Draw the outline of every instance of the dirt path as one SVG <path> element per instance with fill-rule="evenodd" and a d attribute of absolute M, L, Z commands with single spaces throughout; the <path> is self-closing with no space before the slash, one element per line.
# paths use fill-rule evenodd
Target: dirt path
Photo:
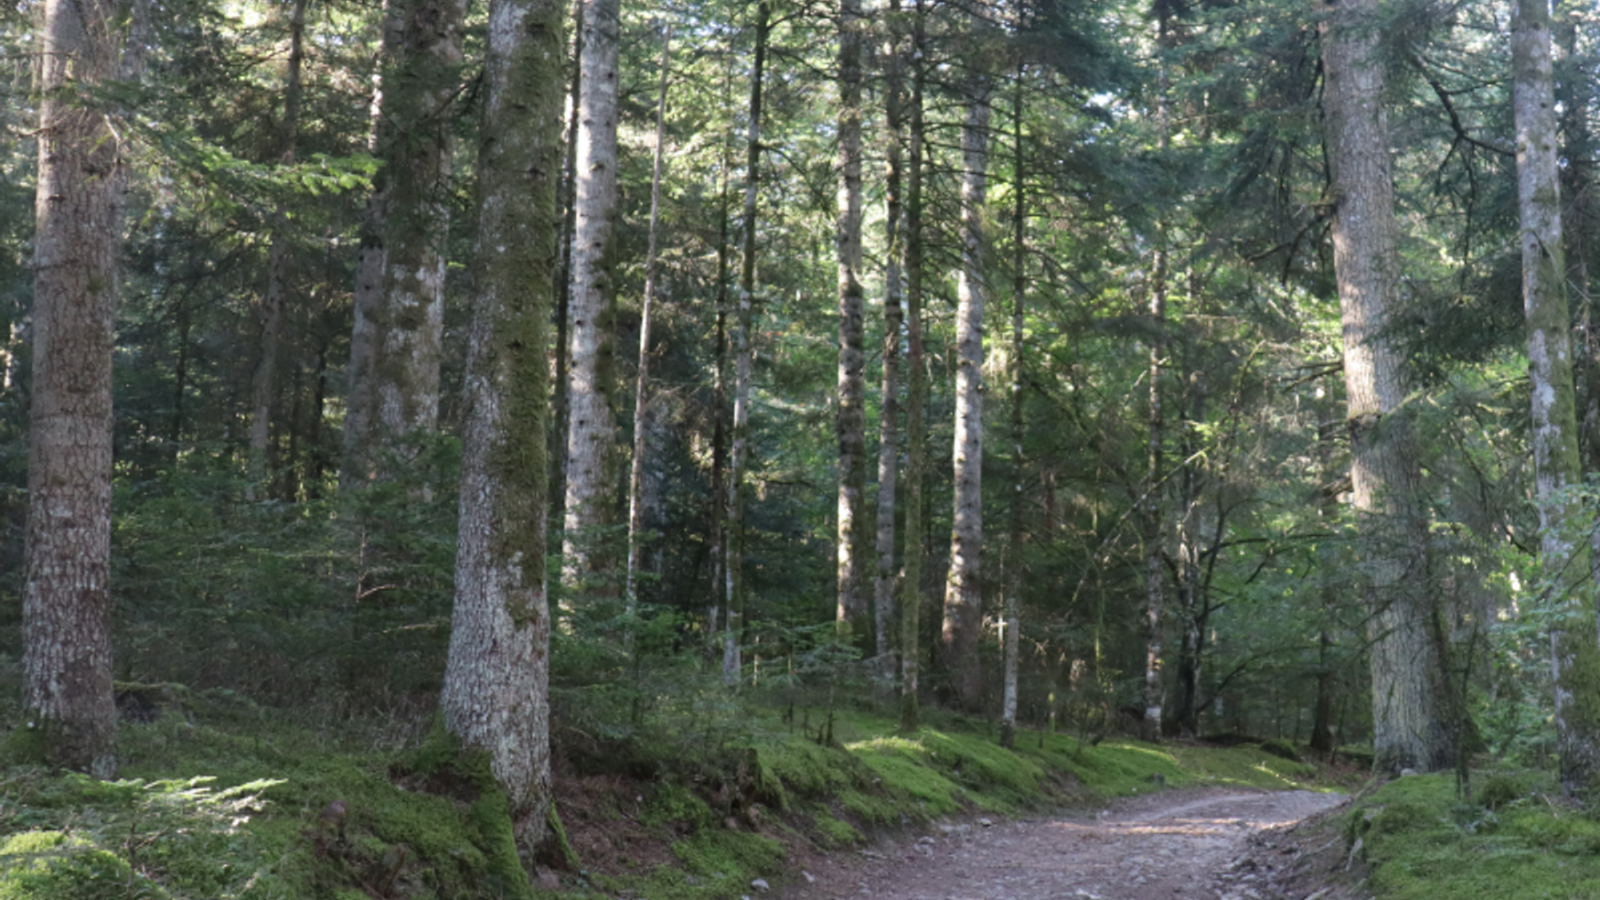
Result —
<path fill-rule="evenodd" d="M 779 893 L 782 900 L 1137 900 L 1275 900 L 1270 873 L 1287 867 L 1300 851 L 1287 842 L 1280 847 L 1267 830 L 1280 829 L 1346 802 L 1343 796 L 1308 792 L 1243 792 L 1212 790 L 1163 792 L 1115 804 L 1097 815 L 953 825 L 846 860 L 843 855 L 808 861 L 805 880 Z"/>

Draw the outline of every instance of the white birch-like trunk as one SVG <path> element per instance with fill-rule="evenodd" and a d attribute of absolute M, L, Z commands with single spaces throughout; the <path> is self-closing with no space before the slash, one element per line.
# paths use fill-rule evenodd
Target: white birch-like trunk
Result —
<path fill-rule="evenodd" d="M 611 459 L 615 440 L 613 297 L 615 290 L 612 247 L 617 193 L 617 134 L 618 120 L 620 0 L 584 0 L 574 193 L 571 294 L 568 316 L 568 406 L 562 570 L 568 600 L 595 590 L 610 595 L 616 587 L 605 583 L 613 555 L 602 550 L 600 529 L 610 521 L 613 490 Z"/>
<path fill-rule="evenodd" d="M 1344 330 L 1344 370 L 1351 438 L 1354 498 L 1361 534 L 1361 569 L 1367 578 L 1370 617 L 1375 766 L 1379 772 L 1431 771 L 1450 767 L 1454 754 L 1445 716 L 1438 634 L 1429 597 L 1428 511 L 1421 495 L 1420 472 L 1411 423 L 1401 408 L 1407 396 L 1405 360 L 1381 335 L 1398 303 L 1400 273 L 1387 118 L 1383 103 L 1385 77 L 1374 22 L 1378 0 L 1354 0 L 1331 9 L 1324 23 L 1325 133 L 1335 211 L 1333 227 L 1334 262 Z"/>
<path fill-rule="evenodd" d="M 486 752 L 494 776 L 505 793 L 519 848 L 531 856 L 546 839 L 546 819 L 551 803 L 548 684 L 550 619 L 546 595 L 544 554 L 547 519 L 546 417 L 549 399 L 548 334 L 559 227 L 556 194 L 561 165 L 562 7 L 559 0 L 493 0 L 489 11 L 479 167 L 476 275 L 464 392 L 468 412 L 464 429 L 456 590 L 448 661 L 441 701 L 445 726 L 469 749 Z"/>
<path fill-rule="evenodd" d="M 1591 678 L 1600 665 L 1592 584 L 1586 559 L 1591 535 L 1580 532 L 1585 514 L 1580 503 L 1565 492 L 1582 482 L 1566 289 L 1549 8 L 1547 0 L 1518 0 L 1513 19 L 1512 42 L 1522 277 L 1531 388 L 1531 433 L 1535 480 L 1535 499 L 1540 519 L 1540 564 L 1549 601 L 1564 612 L 1551 620 L 1551 664 L 1555 690 L 1555 713 L 1562 784 L 1571 795 L 1595 788 L 1600 771 L 1600 701 Z"/>
<path fill-rule="evenodd" d="M 45 0 L 37 36 L 42 51 L 36 65 L 39 93 L 38 167 L 32 266 L 34 273 L 33 344 L 23 618 L 25 722 L 42 735 L 47 762 L 107 779 L 115 776 L 117 721 L 113 695 L 109 608 L 112 469 L 112 364 L 125 165 L 110 113 L 94 90 L 117 76 L 124 35 L 116 25 L 120 6 L 107 0 Z"/>
<path fill-rule="evenodd" d="M 985 206 L 989 112 L 989 84 L 978 77 L 967 88 L 965 119 L 961 134 L 963 173 L 961 194 L 962 244 L 956 323 L 957 357 L 955 388 L 953 459 L 954 492 L 950 560 L 945 589 L 942 630 L 944 656 L 956 705 L 973 712 L 981 706 L 983 681 L 978 650 L 982 623 L 981 564 L 982 526 L 982 465 L 983 335 L 986 247 L 983 213 Z"/>

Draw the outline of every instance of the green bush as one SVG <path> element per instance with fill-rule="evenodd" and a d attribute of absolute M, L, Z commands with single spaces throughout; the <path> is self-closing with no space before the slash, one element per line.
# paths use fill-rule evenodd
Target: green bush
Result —
<path fill-rule="evenodd" d="M 82 836 L 58 831 L 29 831 L 13 835 L 0 846 L 0 900 L 163 900 L 169 895 L 149 879 L 133 872 L 127 862 Z"/>

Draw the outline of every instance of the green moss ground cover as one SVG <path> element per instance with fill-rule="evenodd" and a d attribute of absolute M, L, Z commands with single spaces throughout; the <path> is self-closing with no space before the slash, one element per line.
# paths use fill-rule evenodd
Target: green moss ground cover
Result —
<path fill-rule="evenodd" d="M 1369 887 L 1379 900 L 1544 900 L 1600 900 L 1600 826 L 1592 811 L 1585 812 L 1560 800 L 1560 790 L 1547 775 L 1525 772 L 1482 773 L 1475 777 L 1472 802 L 1461 800 L 1452 774 L 1408 776 L 1382 786 L 1354 804 L 1346 822 L 1346 840 L 1371 868 Z"/>
<path fill-rule="evenodd" d="M 72 897 L 352 900 L 361 897 L 455 900 L 527 896 L 537 893 L 516 877 L 503 801 L 479 767 L 436 731 L 419 744 L 387 750 L 341 729 L 308 728 L 230 696 L 188 696 L 185 706 L 148 723 L 125 723 L 121 736 L 122 782 L 108 783 L 16 764 L 0 768 L 0 853 L 9 853 L 0 899 Z M 841 848 L 864 843 L 879 830 L 965 813 L 1003 814 L 1187 785 L 1314 786 L 1318 769 L 1247 746 L 1229 749 L 1110 740 L 1092 746 L 1065 735 L 1022 734 L 1016 752 L 999 749 L 990 728 L 957 719 L 935 723 L 912 735 L 895 734 L 892 719 L 841 713 L 830 745 L 755 710 L 744 733 L 710 742 L 662 739 L 657 750 L 629 748 L 630 766 L 645 756 L 651 775 L 617 780 L 610 795 L 594 797 L 581 828 L 630 829 L 659 851 L 592 865 L 581 858 L 561 875 L 562 893 L 575 897 L 598 892 L 673 900 L 717 900 L 749 894 L 752 879 L 780 880 L 793 847 Z"/>

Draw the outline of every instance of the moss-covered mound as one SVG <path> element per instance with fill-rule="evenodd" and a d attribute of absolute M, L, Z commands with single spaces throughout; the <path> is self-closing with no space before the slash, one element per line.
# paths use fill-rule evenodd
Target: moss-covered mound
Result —
<path fill-rule="evenodd" d="M 1558 789 L 1546 775 L 1511 772 L 1479 775 L 1471 802 L 1461 798 L 1453 774 L 1407 776 L 1383 786 L 1354 804 L 1346 824 L 1346 838 L 1352 851 L 1371 866 L 1370 886 L 1380 900 L 1508 900 L 1512 898 L 1600 898 L 1600 821 L 1561 800 Z"/>

